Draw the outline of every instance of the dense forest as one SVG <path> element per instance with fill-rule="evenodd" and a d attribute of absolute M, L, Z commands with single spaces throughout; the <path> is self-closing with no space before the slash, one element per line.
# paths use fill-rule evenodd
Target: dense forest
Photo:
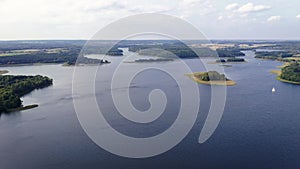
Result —
<path fill-rule="evenodd" d="M 224 81 L 228 80 L 224 74 L 221 74 L 216 71 L 208 71 L 210 72 L 205 72 L 201 74 L 196 74 L 194 75 L 195 77 L 200 79 L 204 81 Z"/>
<path fill-rule="evenodd" d="M 39 75 L 35 76 L 22 76 L 4 75 L 0 75 L 0 113 L 3 112 L 7 112 L 11 110 L 12 109 L 17 108 L 22 106 L 22 102 L 20 98 L 21 97 L 27 94 L 36 89 L 39 89 L 52 85 L 52 79 L 49 78 L 44 76 Z"/>
<path fill-rule="evenodd" d="M 300 64 L 298 63 L 293 63 L 283 68 L 282 69 L 280 77 L 282 79 L 294 82 L 300 82 Z"/>
<path fill-rule="evenodd" d="M 232 48 L 226 48 L 224 49 L 218 49 L 216 50 L 220 58 L 221 57 L 233 57 L 244 56 L 246 55 L 239 50 L 240 49 Z"/>
<path fill-rule="evenodd" d="M 245 62 L 245 59 L 243 58 L 229 58 L 228 57 L 227 62 Z"/>
<path fill-rule="evenodd" d="M 163 44 L 161 45 L 133 45 L 129 46 L 129 51 L 133 52 L 137 52 L 140 55 L 145 55 L 163 57 L 169 57 L 174 58 L 172 57 L 187 58 L 191 58 L 198 57 L 196 53 L 184 44 Z M 208 51 L 206 52 L 210 54 L 208 55 L 213 55 L 213 51 Z"/>
<path fill-rule="evenodd" d="M 232 41 L 228 40 L 224 41 L 219 40 L 210 42 L 208 41 L 185 41 L 185 42 L 170 40 L 134 40 L 112 41 L 104 41 L 64 40 L 47 40 L 25 41 L 0 41 L 0 65 L 13 64 L 53 63 L 66 63 L 70 65 L 75 64 L 79 54 L 82 50 L 85 55 L 92 54 L 104 54 L 112 56 L 122 56 L 123 52 L 121 48 L 129 48 L 129 51 L 136 52 L 142 55 L 146 55 L 164 57 L 195 58 L 196 57 L 217 57 L 217 53 L 219 57 L 235 57 L 244 56 L 244 54 L 241 50 L 255 49 L 266 48 L 267 45 L 269 49 L 277 49 L 274 51 L 269 52 L 263 51 L 256 51 L 256 58 L 271 59 L 277 60 L 290 61 L 289 57 L 300 57 L 300 51 L 299 49 L 300 43 L 299 41 L 281 41 L 274 43 L 274 41 Z M 96 64 L 101 63 L 101 59 L 93 59 L 84 57 L 80 57 L 79 63 L 86 64 Z M 205 46 L 208 44 L 214 46 L 211 48 Z"/>
<path fill-rule="evenodd" d="M 51 53 L 36 52 L 36 53 L 27 54 L 23 54 L 15 56 L 4 56 L 0 57 L 0 65 L 15 64 L 25 64 L 44 63 L 64 63 L 75 64 L 78 56 L 78 53 L 74 52 Z M 88 58 L 84 57 L 80 57 L 80 58 L 77 63 L 87 64 L 91 64 L 100 63 L 101 61 L 102 60 Z"/>
<path fill-rule="evenodd" d="M 170 44 L 152 45 L 132 45 L 128 46 L 130 52 L 136 52 L 141 55 L 157 56 L 162 57 L 173 57 L 186 58 L 205 57 L 217 57 L 217 53 L 220 57 L 233 57 L 242 56 L 246 55 L 239 50 L 240 49 L 230 48 L 213 50 L 209 48 L 205 47 L 190 48 L 190 47 L 182 43 L 178 43 L 174 44 Z"/>
<path fill-rule="evenodd" d="M 243 58 L 239 58 L 233 57 L 231 58 L 226 59 L 228 60 L 224 59 L 220 59 L 216 60 L 217 63 L 221 63 L 232 62 L 245 62 L 245 59 Z"/>
<path fill-rule="evenodd" d="M 102 63 L 100 59 L 93 59 L 85 57 L 78 57 L 86 41 L 7 41 L 1 42 L 0 40 L 0 65 L 15 64 L 22 64 L 45 63 L 66 63 L 72 65 L 76 63 L 87 64 L 95 64 Z M 100 41 L 102 43 L 95 46 L 88 46 L 84 52 L 84 54 L 104 54 L 114 56 L 118 56 L 123 55 L 123 51 L 115 47 L 109 49 L 109 44 L 101 45 L 105 42 Z"/>
<path fill-rule="evenodd" d="M 259 52 L 255 52 L 255 56 L 256 54 L 255 58 L 265 59 L 269 59 L 273 60 L 280 59 L 284 58 L 293 57 L 294 54 L 290 52 L 284 51 L 274 51 L 270 52 L 260 51 Z"/>

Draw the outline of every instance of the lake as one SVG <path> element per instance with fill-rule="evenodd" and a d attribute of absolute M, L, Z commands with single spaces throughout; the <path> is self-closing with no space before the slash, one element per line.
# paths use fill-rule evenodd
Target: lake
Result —
<path fill-rule="evenodd" d="M 41 90 L 36 90 L 22 98 L 24 105 L 36 103 L 40 106 L 33 109 L 13 113 L 8 115 L 2 114 L 0 120 L 0 168 L 7 169 L 16 169 L 21 168 L 30 169 L 41 168 L 45 169 L 60 168 L 86 169 L 99 168 L 131 169 L 136 168 L 150 169 L 157 168 L 170 168 L 174 169 L 191 168 L 300 168 L 300 107 L 299 103 L 300 97 L 300 86 L 280 82 L 276 80 L 276 75 L 270 73 L 270 71 L 283 64 L 275 61 L 254 59 L 254 52 L 245 50 L 247 63 L 234 64 L 230 67 L 224 68 L 227 76 L 237 82 L 236 86 L 228 87 L 225 111 L 218 127 L 214 133 L 205 143 L 199 144 L 198 138 L 204 123 L 210 103 L 210 86 L 198 85 L 201 95 L 200 110 L 194 126 L 185 139 L 171 150 L 157 156 L 143 159 L 131 159 L 114 155 L 104 150 L 91 141 L 81 127 L 76 115 L 73 104 L 73 97 L 79 97 L 72 95 L 72 79 L 74 67 L 64 67 L 60 65 L 42 65 L 7 67 L 0 68 L 8 71 L 12 74 L 33 75 L 37 74 L 46 75 L 54 79 L 54 85 Z M 105 89 L 111 83 L 106 76 L 96 76 L 95 85 L 95 93 L 98 103 L 103 108 L 105 117 L 110 120 L 112 126 L 122 133 L 135 137 L 149 137 L 160 133 L 168 128 L 176 118 L 176 111 L 179 107 L 180 99 L 177 86 L 173 79 L 163 73 L 152 71 L 139 75 L 132 81 L 133 87 L 129 90 L 133 105 L 140 110 L 145 110 L 149 109 L 148 95 L 151 90 L 158 88 L 164 91 L 170 100 L 163 115 L 158 119 L 148 125 L 130 123 L 122 118 L 111 105 L 110 96 L 110 90 Z M 123 57 L 108 57 L 113 63 L 102 66 L 99 70 L 111 73 L 115 65 Z M 187 59 L 186 63 L 194 69 L 199 71 L 197 59 Z M 173 68 L 176 62 L 170 62 L 150 63 Z M 127 63 L 127 67 L 141 66 L 148 63 Z M 87 72 L 95 67 L 89 66 L 81 66 L 82 72 Z M 85 87 L 84 76 L 80 82 Z M 272 87 L 276 87 L 276 93 L 271 92 Z M 83 98 L 92 97 L 88 92 Z M 122 72 L 122 77 L 126 78 L 126 72 Z M 203 59 L 208 63 L 212 59 Z"/>

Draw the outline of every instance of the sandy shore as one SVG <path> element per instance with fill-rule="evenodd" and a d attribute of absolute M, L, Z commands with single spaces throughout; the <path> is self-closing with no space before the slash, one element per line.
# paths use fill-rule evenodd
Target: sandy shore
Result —
<path fill-rule="evenodd" d="M 0 70 L 0 75 L 5 74 L 9 72 L 8 70 Z"/>

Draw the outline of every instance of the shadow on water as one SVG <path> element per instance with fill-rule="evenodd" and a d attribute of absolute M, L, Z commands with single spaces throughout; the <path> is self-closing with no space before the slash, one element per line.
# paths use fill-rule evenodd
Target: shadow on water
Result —
<path fill-rule="evenodd" d="M 0 119 L 4 116 L 11 116 L 11 117 L 15 116 L 19 116 L 21 112 L 22 111 L 14 111 L 10 112 L 0 112 Z"/>

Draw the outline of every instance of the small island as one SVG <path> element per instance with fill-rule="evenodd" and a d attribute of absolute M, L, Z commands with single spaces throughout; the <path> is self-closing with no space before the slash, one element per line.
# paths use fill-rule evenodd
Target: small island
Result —
<path fill-rule="evenodd" d="M 237 58 L 233 57 L 231 58 L 226 59 L 228 60 L 222 59 L 220 59 L 216 60 L 216 63 L 237 63 L 246 62 L 244 58 Z"/>
<path fill-rule="evenodd" d="M 300 85 L 300 63 L 296 62 L 289 64 L 285 66 L 280 70 L 272 70 L 271 72 L 278 75 L 277 78 L 277 80 L 287 83 L 296 84 L 296 85 Z"/>
<path fill-rule="evenodd" d="M 49 86 L 53 84 L 53 80 L 45 76 L 38 75 L 34 76 L 25 76 L 21 75 L 17 76 L 9 75 L 0 75 L 0 113 L 10 113 L 8 112 L 23 110 L 33 108 L 39 106 L 35 104 L 33 105 L 23 106 L 20 98 L 36 89 L 41 89 Z"/>
<path fill-rule="evenodd" d="M 111 63 L 110 61 L 103 59 L 92 59 L 95 61 L 91 62 L 82 62 L 76 63 L 76 61 L 74 62 L 69 62 L 69 61 L 62 64 L 62 66 L 66 67 L 69 66 L 76 66 L 74 65 L 79 64 L 94 65 L 103 64 L 107 64 Z M 83 60 L 87 59 L 85 58 L 85 56 Z M 90 59 L 89 57 L 88 59 Z"/>
<path fill-rule="evenodd" d="M 208 72 L 197 72 L 190 74 L 185 74 L 194 81 L 200 84 L 217 85 L 229 86 L 233 86 L 237 83 L 229 79 L 223 74 L 221 74 L 216 71 L 210 71 Z"/>
<path fill-rule="evenodd" d="M 139 59 L 134 61 L 137 62 L 162 62 L 169 61 L 173 61 L 173 59 L 167 58 L 159 58 L 157 59 Z"/>
<path fill-rule="evenodd" d="M 125 63 L 146 63 L 159 62 L 174 61 L 174 59 L 168 58 L 159 58 L 155 59 L 149 58 L 151 59 L 139 59 L 132 61 L 125 61 Z"/>

